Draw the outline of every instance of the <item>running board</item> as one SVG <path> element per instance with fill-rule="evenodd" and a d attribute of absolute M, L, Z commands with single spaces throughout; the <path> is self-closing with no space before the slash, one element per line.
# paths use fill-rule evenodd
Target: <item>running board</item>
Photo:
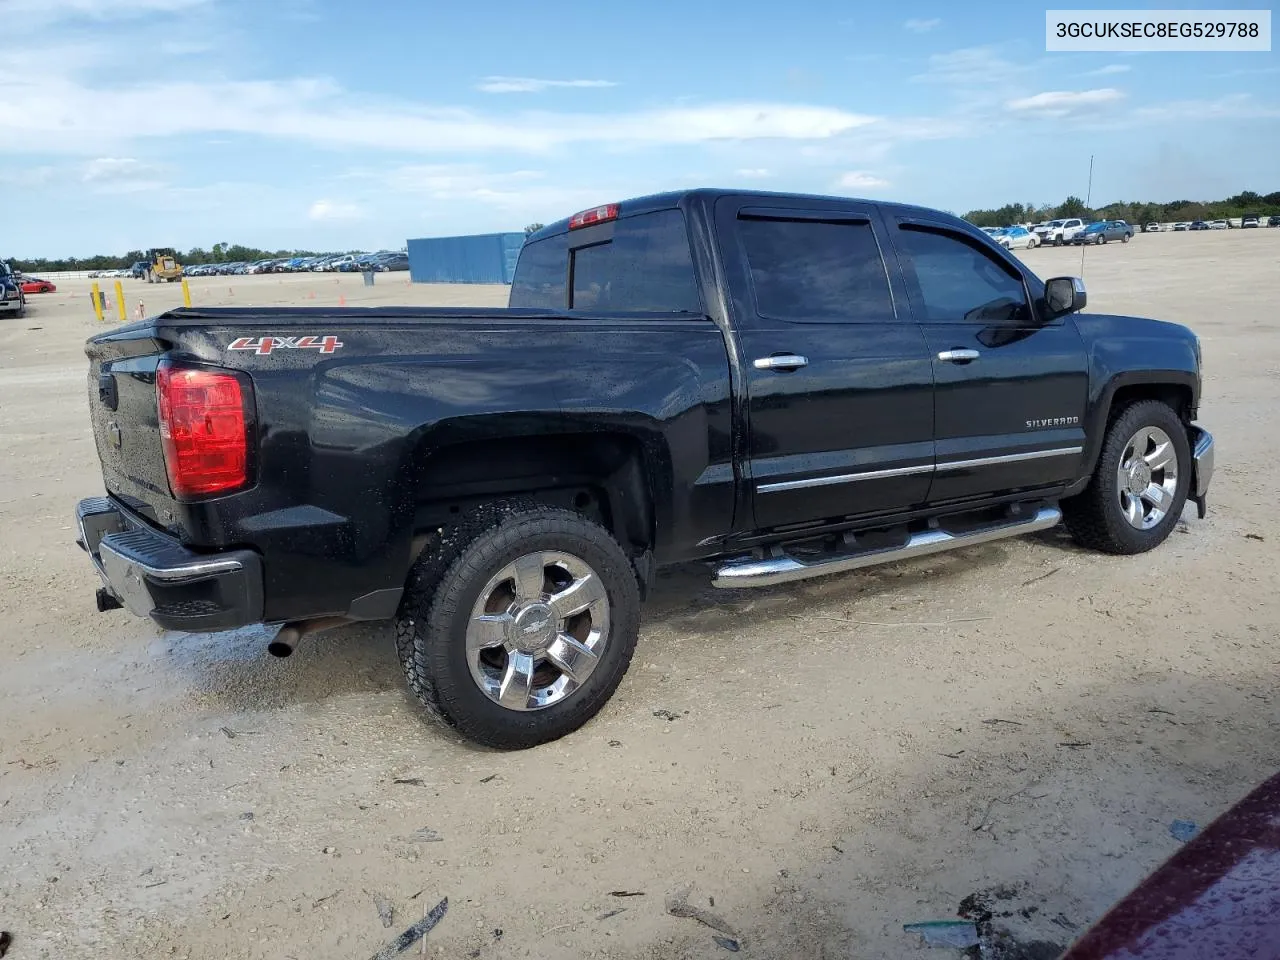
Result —
<path fill-rule="evenodd" d="M 1061 512 L 1057 506 L 1045 506 L 1026 519 L 980 528 L 964 533 L 951 533 L 938 529 L 932 529 L 913 534 L 905 545 L 818 560 L 802 560 L 784 553 L 762 559 L 748 558 L 727 561 L 717 568 L 714 575 L 713 586 L 721 588 L 737 588 L 767 586 L 836 573 L 937 553 L 1052 528 L 1061 521 Z"/>

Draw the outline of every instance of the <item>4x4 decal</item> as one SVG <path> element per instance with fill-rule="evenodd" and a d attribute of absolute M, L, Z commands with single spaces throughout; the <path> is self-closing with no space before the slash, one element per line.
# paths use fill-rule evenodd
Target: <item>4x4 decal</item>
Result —
<path fill-rule="evenodd" d="M 275 349 L 317 349 L 323 354 L 331 354 L 344 345 L 336 336 L 330 335 L 317 336 L 310 335 L 298 337 L 285 337 L 271 336 L 238 338 L 227 347 L 231 351 L 251 351 L 261 355 L 268 355 Z"/>

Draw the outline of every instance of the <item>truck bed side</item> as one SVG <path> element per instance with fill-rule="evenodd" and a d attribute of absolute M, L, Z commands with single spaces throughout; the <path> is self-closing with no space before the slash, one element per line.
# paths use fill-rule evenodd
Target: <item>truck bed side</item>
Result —
<path fill-rule="evenodd" d="M 193 549 L 248 547 L 263 555 L 267 622 L 333 614 L 379 617 L 393 613 L 416 543 L 473 498 L 522 490 L 598 513 L 629 548 L 669 562 L 697 556 L 700 542 L 731 530 L 735 487 L 728 360 L 722 332 L 707 319 L 538 314 L 535 310 L 297 309 L 256 312 L 251 309 L 176 311 L 90 341 L 89 402 L 107 490 Z M 242 370 L 252 381 L 255 407 L 254 476 L 248 489 L 207 500 L 180 502 L 168 490 L 157 425 L 154 376 L 161 360 Z M 325 336 L 340 346 L 321 353 Z"/>

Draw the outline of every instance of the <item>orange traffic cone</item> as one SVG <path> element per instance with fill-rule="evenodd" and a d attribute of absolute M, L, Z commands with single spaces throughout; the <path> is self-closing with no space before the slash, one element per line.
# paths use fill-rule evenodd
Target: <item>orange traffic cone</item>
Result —
<path fill-rule="evenodd" d="M 339 306 L 344 307 L 346 306 L 346 301 L 345 296 L 340 294 L 339 299 Z"/>
<path fill-rule="evenodd" d="M 143 301 L 139 300 L 136 309 L 136 318 L 140 320 L 144 318 L 145 314 L 145 307 Z"/>

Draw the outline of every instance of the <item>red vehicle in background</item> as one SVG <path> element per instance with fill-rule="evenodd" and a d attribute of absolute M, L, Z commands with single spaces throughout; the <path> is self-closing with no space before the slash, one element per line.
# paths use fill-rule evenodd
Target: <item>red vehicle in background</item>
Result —
<path fill-rule="evenodd" d="M 1280 778 L 1277 774 L 1211 824 L 1101 918 L 1059 960 L 1273 960 L 1280 957 Z"/>
<path fill-rule="evenodd" d="M 23 293 L 28 295 L 33 294 L 56 292 L 56 286 L 51 282 L 38 278 L 23 277 L 20 281 L 20 286 Z"/>

